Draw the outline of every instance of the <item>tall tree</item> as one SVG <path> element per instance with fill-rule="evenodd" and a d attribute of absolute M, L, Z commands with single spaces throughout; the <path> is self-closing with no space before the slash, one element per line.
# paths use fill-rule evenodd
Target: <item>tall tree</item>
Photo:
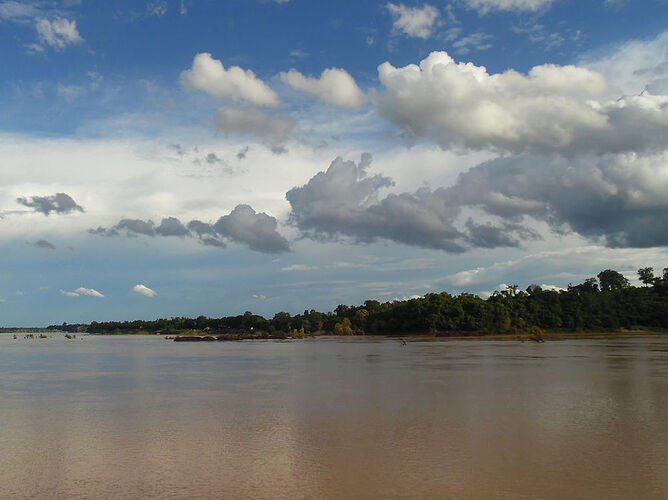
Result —
<path fill-rule="evenodd" d="M 655 279 L 654 273 L 654 269 L 651 267 L 646 267 L 638 269 L 637 273 L 641 282 L 647 286 L 654 283 Z"/>
<path fill-rule="evenodd" d="M 597 275 L 599 282 L 601 291 L 610 291 L 621 290 L 630 287 L 630 281 L 618 272 L 607 268 L 606 270 L 602 271 Z"/>

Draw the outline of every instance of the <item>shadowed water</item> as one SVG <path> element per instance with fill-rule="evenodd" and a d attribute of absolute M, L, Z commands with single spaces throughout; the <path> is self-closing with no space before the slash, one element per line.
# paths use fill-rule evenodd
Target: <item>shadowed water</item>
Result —
<path fill-rule="evenodd" d="M 411 342 L 403 348 L 395 339 L 314 339 L 280 342 L 175 343 L 153 336 L 18 339 L 0 336 L 0 498 L 250 498 L 668 498 L 668 338 L 655 337 L 601 340 L 569 340 L 540 344 L 482 341 Z"/>

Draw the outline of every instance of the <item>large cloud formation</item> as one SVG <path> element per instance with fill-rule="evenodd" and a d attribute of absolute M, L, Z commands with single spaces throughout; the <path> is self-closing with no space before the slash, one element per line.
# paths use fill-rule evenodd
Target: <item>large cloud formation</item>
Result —
<path fill-rule="evenodd" d="M 235 66 L 226 69 L 220 60 L 215 59 L 208 53 L 199 53 L 194 58 L 191 68 L 182 72 L 180 76 L 180 83 L 186 90 L 202 90 L 217 99 L 237 103 L 239 107 L 222 106 L 214 115 L 214 121 L 218 129 L 227 134 L 252 136 L 273 152 L 279 154 L 287 151 L 285 144 L 291 136 L 296 124 L 295 120 L 286 116 L 271 116 L 257 108 L 265 106 L 276 107 L 281 103 L 277 93 L 251 71 Z"/>
<path fill-rule="evenodd" d="M 477 166 L 461 175 L 456 184 L 442 192 L 447 203 L 457 206 L 479 206 L 488 214 L 511 220 L 526 216 L 546 221 L 556 230 L 571 230 L 612 247 L 643 247 L 668 245 L 668 151 L 652 155 L 642 156 L 635 153 L 571 158 L 555 155 L 547 157 L 525 154 L 513 157 L 495 159 Z"/>
<path fill-rule="evenodd" d="M 123 219 L 111 228 L 99 227 L 95 229 L 89 229 L 88 233 L 102 236 L 115 237 L 124 234 L 131 237 L 135 237 L 140 235 L 152 237 L 177 237 L 182 238 L 189 237 L 196 238 L 202 245 L 223 248 L 227 247 L 225 239 L 242 244 L 255 251 L 273 254 L 290 251 L 289 242 L 277 230 L 278 222 L 275 218 L 264 213 L 258 213 L 247 205 L 238 205 L 230 214 L 220 217 L 215 224 L 206 223 L 199 220 L 193 220 L 184 225 L 178 218 L 172 217 L 163 218 L 160 224 L 156 227 L 153 221 L 138 219 Z"/>
<path fill-rule="evenodd" d="M 385 89 L 378 97 L 377 104 L 383 116 L 396 125 L 409 137 L 431 136 L 444 148 L 494 149 L 513 152 L 608 153 L 634 151 L 656 151 L 664 148 L 668 126 L 668 97 L 649 94 L 620 97 L 620 92 L 608 83 L 603 75 L 593 70 L 575 66 L 542 65 L 534 67 L 526 76 L 513 70 L 490 75 L 484 67 L 468 63 L 457 63 L 445 52 L 433 52 L 418 64 L 397 68 L 386 62 L 378 66 L 379 78 Z"/>
<path fill-rule="evenodd" d="M 305 235 L 315 239 L 333 239 L 340 235 L 352 237 L 359 242 L 371 242 L 380 238 L 411 245 L 454 252 L 463 252 L 472 247 L 492 248 L 502 246 L 518 246 L 521 239 L 534 239 L 536 234 L 516 223 L 497 225 L 487 223 L 479 224 L 470 219 L 460 229 L 456 223 L 461 213 L 460 206 L 448 203 L 442 189 L 434 191 L 427 188 L 422 188 L 413 193 L 390 194 L 382 199 L 378 199 L 379 191 L 394 184 L 392 180 L 381 175 L 369 176 L 367 172 L 372 157 L 366 153 L 358 164 L 338 158 L 334 160 L 326 171 L 316 174 L 306 185 L 292 189 L 285 195 L 292 208 L 290 219 Z"/>
<path fill-rule="evenodd" d="M 524 241 L 541 238 L 534 228 L 546 226 L 557 233 L 572 232 L 610 247 L 643 247 L 668 244 L 668 202 L 663 200 L 668 189 L 668 97 L 665 93 L 667 36 L 642 44 L 627 44 L 617 52 L 623 61 L 637 60 L 619 80 L 611 78 L 621 63 L 614 57 L 578 66 L 540 65 L 523 74 L 511 69 L 491 75 L 484 66 L 455 61 L 447 52 L 433 52 L 419 63 L 396 68 L 387 61 L 378 67 L 381 89 L 370 94 L 381 115 L 400 129 L 406 138 L 434 140 L 442 149 L 498 151 L 500 157 L 477 166 L 460 175 L 454 185 L 381 195 L 395 183 L 386 176 L 369 174 L 370 155 L 364 155 L 359 163 L 336 158 L 327 170 L 285 193 L 291 208 L 289 221 L 307 237 L 323 240 L 345 237 L 357 242 L 372 242 L 380 239 L 451 252 L 463 252 L 473 248 L 517 247 Z M 276 230 L 277 221 L 242 204 L 214 224 L 194 220 L 185 225 L 176 219 L 165 219 L 157 228 L 150 222 L 123 220 L 110 231 L 199 238 L 202 244 L 223 246 L 227 240 L 240 242 L 255 250 L 269 252 L 287 251 L 288 243 Z M 252 135 L 276 152 L 282 152 L 295 126 L 294 120 L 272 117 L 257 109 L 221 108 L 216 115 L 216 123 L 223 132 Z M 319 78 L 307 77 L 295 70 L 279 74 L 279 78 L 296 90 L 308 92 L 331 104 L 353 108 L 361 104 L 363 96 L 352 77 L 342 69 L 328 69 Z M 209 57 L 200 57 L 203 68 L 189 70 L 181 76 L 185 86 L 201 88 L 219 96 L 261 106 L 272 102 L 241 95 L 227 84 L 214 91 L 211 82 L 230 79 L 225 69 Z M 387 4 L 406 34 L 428 37 L 437 20 L 438 13 Z M 550 0 L 468 0 L 468 5 L 484 13 L 490 10 L 538 10 L 551 4 Z M 196 80 L 209 72 L 216 76 Z"/>
<path fill-rule="evenodd" d="M 448 222 L 455 228 L 459 210 L 478 210 L 497 221 L 493 227 L 467 220 L 464 227 L 467 244 L 474 246 L 503 244 L 508 229 L 523 221 L 540 220 L 557 232 L 573 232 L 610 247 L 643 247 L 668 245 L 668 202 L 665 194 L 668 189 L 668 96 L 665 92 L 667 35 L 663 34 L 650 42 L 624 44 L 615 55 L 587 63 L 592 67 L 545 65 L 533 67 L 526 76 L 510 69 L 499 74 L 489 74 L 486 68 L 469 63 L 456 63 L 446 52 L 433 52 L 418 65 L 397 68 L 386 62 L 379 67 L 379 77 L 386 90 L 377 96 L 376 103 L 384 116 L 402 129 L 406 136 L 433 138 L 442 148 L 487 149 L 499 151 L 503 156 L 477 166 L 460 175 L 455 185 L 431 191 L 396 195 L 398 199 L 421 197 L 435 198 L 434 204 L 440 212 L 449 214 Z M 520 227 L 515 229 L 520 239 L 532 236 Z M 617 71 L 620 63 L 630 66 L 626 72 Z M 299 221 L 304 210 L 296 210 L 295 215 Z M 612 85 L 611 74 L 619 77 Z M 638 94 L 623 94 L 636 89 Z M 394 198 L 390 195 L 380 205 Z"/>
<path fill-rule="evenodd" d="M 291 189 L 286 196 L 292 208 L 291 220 L 306 236 L 316 239 L 332 239 L 343 235 L 360 242 L 369 242 L 380 238 L 411 245 L 462 253 L 471 248 L 515 247 L 523 241 L 541 238 L 531 227 L 538 221 L 544 222 L 555 232 L 573 232 L 610 247 L 644 247 L 668 245 L 668 151 L 647 155 L 631 153 L 569 157 L 555 154 L 547 155 L 523 154 L 495 159 L 479 165 L 460 175 L 454 185 L 433 190 L 422 188 L 412 193 L 390 194 L 378 200 L 379 189 L 391 186 L 393 181 L 381 175 L 368 176 L 369 157 L 365 156 L 359 164 L 337 158 L 325 172 L 320 172 L 305 185 Z M 482 221 L 476 221 L 465 213 L 482 209 Z"/>
<path fill-rule="evenodd" d="M 23 197 L 16 198 L 17 203 L 32 208 L 37 212 L 41 213 L 47 216 L 51 213 L 64 214 L 75 211 L 84 212 L 84 209 L 74 201 L 74 199 L 65 193 L 56 193 L 55 195 L 45 196 L 34 196 L 29 198 Z"/>

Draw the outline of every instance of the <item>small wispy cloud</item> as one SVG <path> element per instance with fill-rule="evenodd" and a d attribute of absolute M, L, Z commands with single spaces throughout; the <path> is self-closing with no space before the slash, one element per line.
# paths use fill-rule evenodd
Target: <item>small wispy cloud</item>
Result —
<path fill-rule="evenodd" d="M 57 89 L 58 97 L 62 99 L 67 103 L 71 103 L 77 100 L 84 92 L 84 88 L 80 86 L 76 85 L 64 85 L 59 83 Z"/>
<path fill-rule="evenodd" d="M 88 296 L 96 298 L 104 298 L 104 295 L 100 292 L 96 290 L 91 288 L 79 287 L 74 291 L 60 290 L 60 293 L 65 296 L 71 297 Z"/>
<path fill-rule="evenodd" d="M 57 248 L 57 247 L 48 241 L 43 239 L 41 239 L 31 243 L 31 244 L 36 247 L 41 248 L 48 249 L 52 250 Z"/>
<path fill-rule="evenodd" d="M 301 59 L 306 57 L 310 54 L 300 49 L 294 49 L 290 51 L 290 57 L 297 59 Z"/>
<path fill-rule="evenodd" d="M 555 0 L 465 0 L 469 7 L 475 9 L 482 15 L 495 11 L 511 11 L 522 12 L 520 11 L 535 12 L 549 8 L 554 1 Z"/>
<path fill-rule="evenodd" d="M 69 46 L 81 43 L 84 41 L 79 32 L 75 20 L 70 20 L 63 18 L 57 17 L 51 21 L 45 18 L 40 18 L 36 20 L 35 27 L 40 41 L 42 45 L 49 46 L 56 50 L 61 50 Z"/>
<path fill-rule="evenodd" d="M 386 7 L 394 18 L 393 27 L 393 32 L 401 32 L 407 36 L 425 39 L 429 38 L 439 23 L 440 12 L 436 7 L 426 4 L 422 7 L 408 7 L 403 4 L 398 5 L 391 3 L 387 3 Z"/>
<path fill-rule="evenodd" d="M 236 156 L 238 160 L 241 160 L 246 159 L 247 155 L 249 151 L 249 146 L 246 146 L 240 150 L 237 154 Z"/>
<path fill-rule="evenodd" d="M 40 11 L 37 7 L 27 2 L 21 2 L 13 0 L 0 2 L 0 18 L 1 20 L 19 23 L 24 23 L 38 15 Z"/>
<path fill-rule="evenodd" d="M 319 267 L 300 264 L 296 264 L 280 268 L 282 272 L 302 272 L 306 271 L 317 270 L 318 268 Z"/>
<path fill-rule="evenodd" d="M 465 54 L 471 51 L 481 51 L 490 49 L 493 46 L 491 42 L 492 36 L 483 32 L 477 32 L 465 36 L 456 41 L 452 44 L 458 53 Z"/>
<path fill-rule="evenodd" d="M 543 24 L 532 24 L 528 26 L 512 26 L 511 29 L 514 33 L 521 35 L 525 35 L 532 44 L 541 44 L 545 46 L 546 50 L 551 50 L 561 46 L 565 42 L 565 38 L 558 32 L 548 32 Z M 581 36 L 576 33 L 576 36 Z"/>
<path fill-rule="evenodd" d="M 168 11 L 167 2 L 163 0 L 155 0 L 147 3 L 147 14 L 150 16 L 156 16 L 160 17 L 165 15 Z M 185 7 L 182 1 L 181 6 L 180 12 L 184 13 L 183 11 Z"/>

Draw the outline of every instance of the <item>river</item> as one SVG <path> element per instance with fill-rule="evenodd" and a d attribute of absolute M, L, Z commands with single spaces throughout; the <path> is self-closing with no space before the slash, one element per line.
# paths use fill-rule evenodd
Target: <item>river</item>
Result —
<path fill-rule="evenodd" d="M 651 337 L 552 341 L 541 344 L 504 341 L 459 340 L 401 343 L 392 338 L 324 338 L 288 341 L 176 343 L 154 336 L 83 336 L 69 341 L 61 336 L 33 340 L 1 335 L 0 340 L 0 498 L 642 498 L 668 498 L 668 337 Z"/>

